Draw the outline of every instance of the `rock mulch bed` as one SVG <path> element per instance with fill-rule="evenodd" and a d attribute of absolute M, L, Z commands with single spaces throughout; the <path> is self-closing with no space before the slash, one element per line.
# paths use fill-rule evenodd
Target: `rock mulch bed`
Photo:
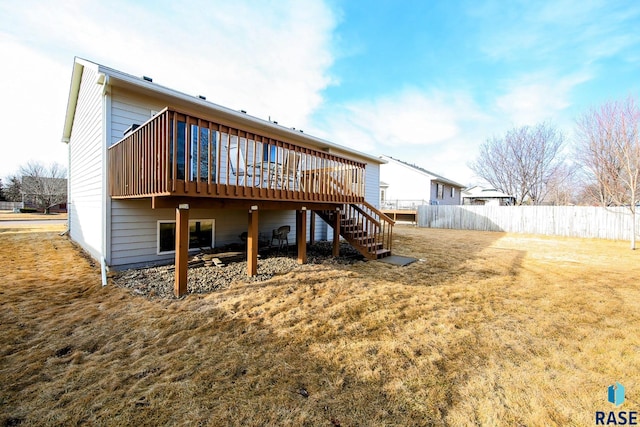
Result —
<path fill-rule="evenodd" d="M 234 282 L 248 283 L 265 281 L 276 275 L 285 274 L 301 267 L 297 264 L 295 248 L 289 248 L 288 255 L 286 250 L 270 249 L 261 252 L 261 257 L 258 262 L 258 275 L 251 277 L 247 277 L 247 261 L 232 261 L 225 264 L 209 262 L 212 258 L 202 254 L 197 255 L 191 260 L 188 274 L 187 293 L 206 293 L 227 288 Z M 175 273 L 173 264 L 156 267 L 126 270 L 117 273 L 112 277 L 112 281 L 116 286 L 130 289 L 135 295 L 141 295 L 151 298 L 174 298 L 173 291 Z M 332 247 L 330 242 L 319 242 L 309 246 L 307 253 L 308 264 L 349 264 L 362 261 L 363 257 L 352 247 L 345 243 L 341 243 L 340 257 L 336 258 L 331 257 Z"/>

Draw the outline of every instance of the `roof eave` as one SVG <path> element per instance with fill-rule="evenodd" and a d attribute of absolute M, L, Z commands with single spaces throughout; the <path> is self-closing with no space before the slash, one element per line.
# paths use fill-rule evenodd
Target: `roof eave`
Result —
<path fill-rule="evenodd" d="M 186 93 L 175 90 L 111 68 L 99 65 L 100 71 L 110 76 L 110 80 L 112 84 L 117 83 L 117 80 L 133 85 L 137 86 L 145 90 L 159 93 L 165 96 L 177 98 L 183 101 L 191 103 L 207 109 L 212 109 L 222 116 L 227 116 L 229 119 L 248 123 L 255 127 L 309 142 L 318 147 L 324 149 L 333 149 L 365 159 L 372 163 L 382 164 L 387 162 L 378 157 L 365 153 L 298 131 L 237 111 Z"/>
<path fill-rule="evenodd" d="M 61 141 L 65 143 L 69 143 L 71 135 L 79 94 L 83 71 L 86 66 L 97 70 L 99 69 L 99 65 L 75 56 L 70 86 L 65 117 L 65 119 Z"/>
<path fill-rule="evenodd" d="M 381 158 L 383 157 L 387 159 L 395 162 L 395 163 L 429 178 L 434 181 L 444 183 L 461 188 L 466 188 L 466 186 L 460 184 L 435 174 L 428 171 L 422 170 L 420 168 L 416 167 L 394 158 L 390 156 L 383 155 Z"/>

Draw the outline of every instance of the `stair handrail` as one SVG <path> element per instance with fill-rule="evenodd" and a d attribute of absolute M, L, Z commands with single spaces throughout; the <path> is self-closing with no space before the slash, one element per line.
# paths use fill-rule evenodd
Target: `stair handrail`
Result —
<path fill-rule="evenodd" d="M 367 212 L 355 204 L 351 204 L 351 207 L 359 212 L 363 215 L 369 220 L 373 222 L 376 226 L 380 227 L 380 222 L 372 216 Z"/>
<path fill-rule="evenodd" d="M 364 243 L 358 243 L 360 232 L 356 230 L 357 234 L 352 236 L 350 231 L 346 231 L 344 235 L 342 230 L 337 231 L 366 256 L 371 259 L 375 259 L 378 252 L 377 245 L 370 245 L 367 237 L 374 239 L 373 243 L 382 244 L 381 249 L 387 249 L 390 254 L 392 247 L 393 236 L 392 232 L 395 222 L 369 203 L 361 201 L 343 204 L 340 210 L 343 214 L 342 219 L 356 221 L 352 224 L 360 224 L 360 230 L 365 232 L 365 236 Z M 333 227 L 333 221 L 329 220 L 333 213 L 332 211 L 319 211 L 322 217 Z M 375 219 L 377 215 L 380 219 Z"/>
<path fill-rule="evenodd" d="M 377 208 L 369 203 L 365 200 L 361 201 L 363 202 L 359 202 L 370 210 L 376 213 L 380 218 L 386 222 L 390 223 L 391 225 L 395 225 L 395 221 L 381 211 Z"/>
<path fill-rule="evenodd" d="M 369 210 L 380 218 L 380 222 L 377 223 L 378 225 L 377 241 L 381 242 L 383 244 L 383 248 L 388 248 L 386 249 L 392 250 L 393 235 L 393 226 L 395 225 L 395 221 L 366 201 L 360 203 Z M 385 221 L 386 225 L 381 223 Z"/>

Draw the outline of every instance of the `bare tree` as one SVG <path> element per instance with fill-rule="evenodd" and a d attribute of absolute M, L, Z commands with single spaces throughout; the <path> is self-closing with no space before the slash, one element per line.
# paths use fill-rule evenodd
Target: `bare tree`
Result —
<path fill-rule="evenodd" d="M 575 190 L 580 187 L 576 177 L 576 164 L 565 162 L 559 166 L 549 178 L 547 182 L 547 192 L 543 202 L 545 204 L 560 206 L 565 206 L 579 203 L 579 196 Z"/>
<path fill-rule="evenodd" d="M 627 206 L 632 217 L 631 248 L 635 250 L 636 232 L 636 213 L 640 191 L 640 109 L 635 99 L 630 97 L 625 100 L 608 102 L 583 114 L 577 121 L 577 155 L 591 179 L 591 189 L 602 206 Z"/>
<path fill-rule="evenodd" d="M 601 190 L 598 185 L 591 180 L 585 179 L 584 178 L 580 180 L 579 184 L 576 188 L 578 204 L 592 206 L 598 206 L 596 205 L 604 206 L 602 202 Z"/>
<path fill-rule="evenodd" d="M 51 207 L 66 202 L 67 196 L 67 190 L 66 169 L 56 162 L 47 167 L 38 162 L 30 162 L 20 168 L 20 175 L 22 176 L 21 187 L 22 198 L 25 203 L 31 203 L 44 210 L 44 214 L 48 214 Z"/>
<path fill-rule="evenodd" d="M 516 204 L 530 203 L 538 204 L 543 201 L 549 190 L 549 183 L 563 165 L 564 159 L 561 153 L 564 146 L 564 136 L 554 127 L 544 122 L 532 127 L 526 126 L 510 129 L 503 138 L 494 137 L 487 140 L 480 148 L 479 158 L 468 166 L 480 177 L 497 189 L 516 197 Z"/>

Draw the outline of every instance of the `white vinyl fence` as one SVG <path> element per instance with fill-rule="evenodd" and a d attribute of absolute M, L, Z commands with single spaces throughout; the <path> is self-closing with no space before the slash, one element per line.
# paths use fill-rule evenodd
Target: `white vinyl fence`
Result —
<path fill-rule="evenodd" d="M 17 209 L 25 207 L 24 206 L 22 202 L 12 202 L 0 201 L 0 210 L 12 210 Z"/>
<path fill-rule="evenodd" d="M 628 208 L 620 207 L 612 208 L 573 206 L 447 206 L 443 205 L 433 206 L 419 206 L 417 215 L 418 227 L 442 228 L 487 231 L 501 231 L 522 233 L 620 240 L 631 240 L 631 216 Z M 636 230 L 640 232 L 640 215 L 636 214 Z"/>

